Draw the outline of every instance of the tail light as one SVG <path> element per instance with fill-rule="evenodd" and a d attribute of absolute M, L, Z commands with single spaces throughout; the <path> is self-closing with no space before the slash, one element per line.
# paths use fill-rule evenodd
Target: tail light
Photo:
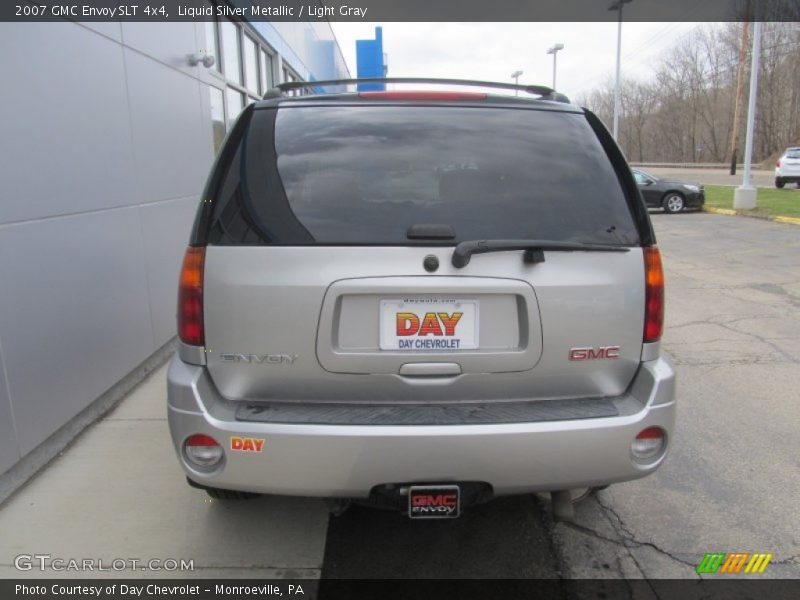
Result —
<path fill-rule="evenodd" d="M 664 278 L 660 253 L 658 247 L 644 247 L 645 271 L 645 320 L 643 342 L 648 343 L 659 341 L 662 335 L 664 315 Z"/>
<path fill-rule="evenodd" d="M 782 165 L 781 164 L 779 159 L 776 163 L 776 167 L 778 168 Z"/>
<path fill-rule="evenodd" d="M 223 459 L 223 451 L 221 446 L 210 436 L 203 434 L 195 434 L 188 437 L 184 443 L 184 450 L 186 457 L 193 465 L 207 469 L 216 465 Z"/>
<path fill-rule="evenodd" d="M 186 344 L 198 346 L 204 346 L 203 308 L 203 275 L 205 247 L 189 247 L 186 251 L 180 278 L 178 301 L 178 333 L 181 340 Z"/>
<path fill-rule="evenodd" d="M 648 427 L 640 432 L 633 441 L 631 445 L 631 452 L 635 460 L 640 461 L 647 461 L 652 459 L 659 455 L 663 450 L 665 446 L 665 431 L 659 427 Z"/>

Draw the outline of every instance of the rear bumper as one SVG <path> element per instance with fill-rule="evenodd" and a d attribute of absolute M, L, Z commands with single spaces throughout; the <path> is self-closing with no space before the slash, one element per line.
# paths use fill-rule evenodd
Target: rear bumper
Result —
<path fill-rule="evenodd" d="M 373 487 L 389 483 L 470 481 L 489 482 L 497 495 L 579 488 L 636 479 L 650 474 L 663 462 L 666 452 L 648 465 L 637 464 L 630 455 L 630 445 L 635 436 L 645 427 L 658 426 L 666 430 L 668 452 L 675 419 L 675 370 L 666 357 L 642 363 L 628 393 L 613 400 L 620 414 L 614 417 L 523 423 L 463 425 L 340 425 L 237 422 L 234 415 L 239 403 L 227 401 L 218 395 L 204 367 L 189 365 L 175 355 L 168 372 L 169 423 L 176 452 L 188 478 L 203 485 L 227 489 L 286 495 L 334 497 L 367 497 Z M 198 432 L 214 437 L 226 450 L 222 466 L 212 473 L 202 473 L 186 464 L 181 445 L 187 437 Z M 264 439 L 262 452 L 231 451 L 231 436 Z"/>
<path fill-rule="evenodd" d="M 785 183 L 796 183 L 800 182 L 800 174 L 776 174 L 776 179 Z"/>

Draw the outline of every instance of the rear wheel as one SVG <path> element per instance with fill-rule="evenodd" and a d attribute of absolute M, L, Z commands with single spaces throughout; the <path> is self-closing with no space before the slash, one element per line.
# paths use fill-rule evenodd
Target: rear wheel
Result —
<path fill-rule="evenodd" d="M 685 206 L 685 201 L 683 196 L 676 192 L 670 192 L 663 198 L 662 204 L 666 212 L 672 214 L 681 212 Z"/>
<path fill-rule="evenodd" d="M 348 510 L 351 505 L 351 500 L 342 498 L 325 498 L 324 502 L 328 511 L 331 516 L 338 517 L 343 515 Z"/>
<path fill-rule="evenodd" d="M 775 184 L 776 188 L 782 189 L 785 185 L 785 183 L 782 179 L 778 178 L 775 179 Z"/>
<path fill-rule="evenodd" d="M 230 490 L 215 488 L 205 488 L 206 493 L 211 497 L 220 500 L 248 500 L 260 496 L 260 494 L 249 492 Z"/>

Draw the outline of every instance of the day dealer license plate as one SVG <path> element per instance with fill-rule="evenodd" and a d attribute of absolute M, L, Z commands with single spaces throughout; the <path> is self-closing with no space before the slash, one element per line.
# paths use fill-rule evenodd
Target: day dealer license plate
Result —
<path fill-rule="evenodd" d="M 445 351 L 456 352 L 462 350 L 477 349 L 479 345 L 478 332 L 479 302 L 475 300 L 440 298 L 416 298 L 412 299 L 383 299 L 380 303 L 380 349 L 396 351 Z"/>

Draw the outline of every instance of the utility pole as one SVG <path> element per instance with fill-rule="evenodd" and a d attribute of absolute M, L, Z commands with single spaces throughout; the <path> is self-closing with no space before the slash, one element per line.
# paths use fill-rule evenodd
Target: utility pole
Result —
<path fill-rule="evenodd" d="M 742 29 L 742 35 L 739 50 L 739 57 L 737 77 L 737 82 L 731 138 L 731 154 L 730 175 L 735 175 L 738 158 L 739 135 L 741 127 L 741 112 L 744 95 L 744 85 L 745 63 L 747 49 L 750 21 L 744 21 Z M 749 3 L 748 1 L 747 11 L 749 19 Z"/>

